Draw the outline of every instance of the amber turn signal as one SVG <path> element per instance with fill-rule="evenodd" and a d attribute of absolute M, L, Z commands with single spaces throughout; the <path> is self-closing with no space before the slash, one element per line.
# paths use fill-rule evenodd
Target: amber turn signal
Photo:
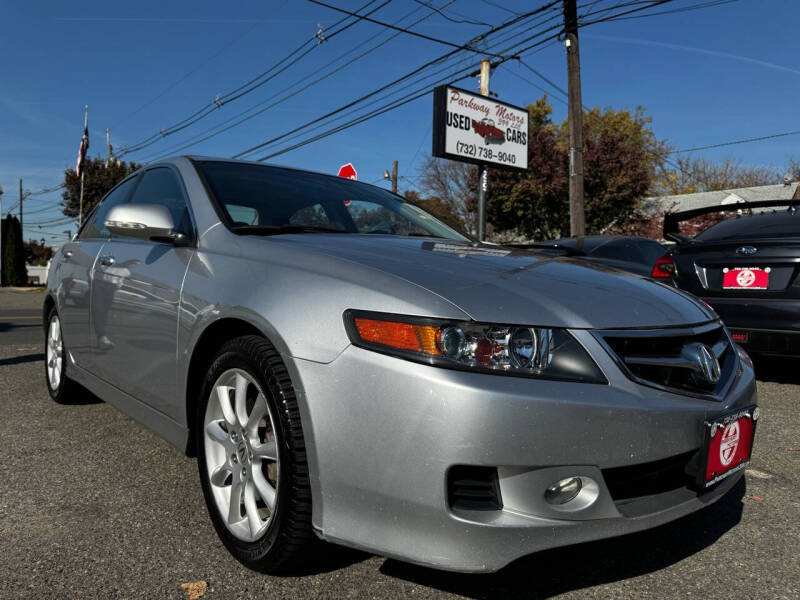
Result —
<path fill-rule="evenodd" d="M 439 331 L 438 327 L 357 317 L 354 321 L 359 335 L 363 341 L 403 350 L 418 352 L 434 356 L 442 356 L 437 346 L 436 342 Z"/>

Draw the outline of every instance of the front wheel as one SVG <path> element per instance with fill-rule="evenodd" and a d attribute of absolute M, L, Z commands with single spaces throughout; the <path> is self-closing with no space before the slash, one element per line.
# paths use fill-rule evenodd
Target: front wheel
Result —
<path fill-rule="evenodd" d="M 74 400 L 75 385 L 66 375 L 66 350 L 59 316 L 54 306 L 49 313 L 45 335 L 45 360 L 46 382 L 48 391 L 53 400 L 58 403 L 67 404 Z"/>
<path fill-rule="evenodd" d="M 198 464 L 202 488 L 211 519 L 221 540 L 235 558 L 250 568 L 273 573 L 293 568 L 299 554 L 313 538 L 311 527 L 311 499 L 305 448 L 297 403 L 289 376 L 277 352 L 269 342 L 257 336 L 246 336 L 229 341 L 221 348 L 206 375 L 195 421 Z"/>

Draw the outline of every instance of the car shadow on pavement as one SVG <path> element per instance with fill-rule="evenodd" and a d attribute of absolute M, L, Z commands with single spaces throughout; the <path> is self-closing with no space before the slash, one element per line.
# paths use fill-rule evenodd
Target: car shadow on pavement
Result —
<path fill-rule="evenodd" d="M 36 354 L 31 354 L 16 356 L 5 358 L 0 359 L 0 366 L 7 366 L 20 364 L 32 362 L 39 362 L 44 361 L 44 353 L 34 353 Z"/>
<path fill-rule="evenodd" d="M 790 357 L 762 356 L 752 356 L 757 381 L 764 381 L 789 384 L 800 384 L 800 358 Z"/>
<path fill-rule="evenodd" d="M 308 559 L 303 561 L 297 568 L 284 574 L 288 577 L 303 577 L 338 571 L 374 557 L 370 553 L 317 540 L 307 552 Z"/>
<path fill-rule="evenodd" d="M 86 388 L 79 384 L 72 382 L 75 387 L 71 392 L 68 399 L 62 402 L 65 405 L 77 406 L 99 404 L 103 403 L 104 401 Z"/>
<path fill-rule="evenodd" d="M 475 599 L 547 598 L 555 595 L 652 573 L 681 561 L 711 545 L 740 521 L 746 485 L 743 477 L 725 496 L 712 506 L 657 528 L 620 537 L 581 544 L 539 552 L 518 560 L 497 573 L 482 575 L 444 572 L 387 559 L 379 569 L 386 575 Z"/>
<path fill-rule="evenodd" d="M 40 322 L 20 323 L 11 323 L 4 321 L 0 321 L 0 333 L 9 332 L 22 329 L 42 329 L 42 326 Z"/>

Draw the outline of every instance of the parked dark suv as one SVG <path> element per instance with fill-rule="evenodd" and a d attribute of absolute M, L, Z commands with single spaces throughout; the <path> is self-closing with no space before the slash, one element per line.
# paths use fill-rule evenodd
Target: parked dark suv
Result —
<path fill-rule="evenodd" d="M 800 356 L 800 215 L 797 210 L 800 200 L 788 201 L 743 202 L 734 206 L 739 215 L 719 221 L 690 239 L 677 234 L 679 223 L 698 216 L 724 210 L 719 206 L 668 215 L 665 221 L 665 235 L 679 242 L 670 253 L 674 260 L 678 286 L 700 297 L 712 306 L 730 329 L 734 339 L 751 353 Z"/>

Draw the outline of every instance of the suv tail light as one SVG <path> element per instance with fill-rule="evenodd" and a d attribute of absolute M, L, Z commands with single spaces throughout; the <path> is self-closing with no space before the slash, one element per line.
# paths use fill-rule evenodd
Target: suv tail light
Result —
<path fill-rule="evenodd" d="M 651 277 L 662 279 L 666 279 L 675 278 L 677 275 L 677 268 L 674 259 L 669 255 L 663 255 L 662 257 L 658 258 L 652 270 Z"/>

